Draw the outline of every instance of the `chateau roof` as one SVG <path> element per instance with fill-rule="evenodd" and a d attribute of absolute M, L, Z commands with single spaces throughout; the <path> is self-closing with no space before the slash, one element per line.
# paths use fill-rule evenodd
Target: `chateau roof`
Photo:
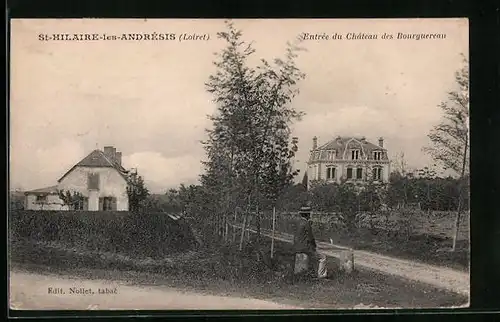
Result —
<path fill-rule="evenodd" d="M 107 167 L 114 168 L 127 180 L 126 174 L 129 172 L 119 164 L 108 157 L 103 151 L 96 149 L 76 164 L 61 177 L 57 182 L 61 182 L 63 178 L 69 174 L 74 168 L 79 167 Z"/>
<path fill-rule="evenodd" d="M 353 148 L 359 147 L 365 154 L 371 154 L 372 151 L 388 151 L 384 148 L 379 146 L 368 141 L 362 137 L 347 137 L 349 136 L 341 137 L 339 136 L 316 148 L 312 150 L 309 161 L 322 160 L 326 160 L 328 151 L 337 151 L 337 160 L 342 158 L 344 152 L 348 146 L 348 145 Z M 386 161 L 386 155 L 384 159 Z"/>

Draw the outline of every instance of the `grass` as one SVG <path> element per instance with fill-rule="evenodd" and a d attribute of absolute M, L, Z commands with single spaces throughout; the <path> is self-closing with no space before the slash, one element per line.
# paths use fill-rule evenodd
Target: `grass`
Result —
<path fill-rule="evenodd" d="M 288 243 L 276 242 L 276 262 L 269 266 L 255 260 L 251 246 L 247 247 L 244 252 L 239 252 L 236 246 L 228 245 L 206 249 L 202 251 L 185 253 L 161 262 L 125 261 L 111 257 L 89 252 L 60 249 L 25 241 L 11 245 L 11 264 L 13 269 L 42 273 L 53 273 L 89 279 L 110 279 L 123 281 L 131 285 L 166 287 L 172 287 L 201 293 L 254 298 L 307 308 L 347 308 L 362 304 L 383 307 L 402 307 L 406 308 L 427 307 L 458 306 L 467 303 L 467 298 L 460 295 L 392 277 L 370 272 L 359 271 L 352 275 L 331 274 L 328 280 L 319 281 L 301 280 L 291 284 L 285 276 L 291 262 Z M 338 264 L 334 259 L 329 259 L 328 270 L 335 272 Z M 265 244 L 262 249 L 269 250 L 269 244 Z"/>

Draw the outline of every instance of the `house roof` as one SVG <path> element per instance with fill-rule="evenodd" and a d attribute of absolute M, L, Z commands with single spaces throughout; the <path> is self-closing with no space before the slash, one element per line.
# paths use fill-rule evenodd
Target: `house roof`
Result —
<path fill-rule="evenodd" d="M 126 180 L 127 178 L 126 174 L 129 172 L 119 164 L 108 157 L 103 151 L 96 149 L 76 164 L 61 177 L 57 182 L 61 182 L 63 178 L 67 176 L 74 168 L 79 167 L 107 167 L 116 169 Z"/>
<path fill-rule="evenodd" d="M 353 143 L 358 146 L 361 146 L 365 154 L 369 153 L 376 150 L 381 151 L 387 151 L 386 149 L 379 146 L 368 141 L 364 138 L 352 137 L 341 137 L 339 136 L 318 147 L 312 151 L 309 161 L 322 160 L 327 160 L 327 152 L 335 150 L 339 152 L 339 159 L 342 159 L 342 155 L 348 145 Z"/>
<path fill-rule="evenodd" d="M 46 187 L 38 189 L 27 191 L 23 193 L 26 195 L 43 195 L 52 194 L 56 194 L 58 193 L 57 186 L 48 186 L 50 187 Z"/>

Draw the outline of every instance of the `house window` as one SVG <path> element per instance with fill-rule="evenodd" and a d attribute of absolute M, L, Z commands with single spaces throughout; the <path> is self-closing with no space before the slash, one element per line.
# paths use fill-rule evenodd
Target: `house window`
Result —
<path fill-rule="evenodd" d="M 112 211 L 116 210 L 116 198 L 112 197 L 101 197 L 103 198 L 99 198 L 99 209 L 103 211 Z"/>
<path fill-rule="evenodd" d="M 327 171 L 326 176 L 327 179 L 334 179 L 336 174 L 336 168 L 334 167 L 327 167 Z"/>
<path fill-rule="evenodd" d="M 378 167 L 374 167 L 376 168 L 373 168 L 372 173 L 374 181 L 375 180 L 381 180 L 382 178 L 382 168 Z"/>
<path fill-rule="evenodd" d="M 81 199 L 76 201 L 74 205 L 74 210 L 88 210 L 88 199 L 89 198 L 85 197 Z"/>
<path fill-rule="evenodd" d="M 374 160 L 381 160 L 382 158 L 382 152 L 378 151 L 377 151 L 373 153 Z"/>
<path fill-rule="evenodd" d="M 360 168 L 357 168 L 356 171 L 356 178 L 358 179 L 362 179 L 362 170 L 364 169 Z"/>
<path fill-rule="evenodd" d="M 37 195 L 36 198 L 36 202 L 43 203 L 43 202 L 47 202 L 47 195 Z"/>
<path fill-rule="evenodd" d="M 347 179 L 352 179 L 353 175 L 353 169 L 351 168 L 347 168 Z"/>
<path fill-rule="evenodd" d="M 351 152 L 351 156 L 352 160 L 358 160 L 359 158 L 359 150 L 352 150 Z"/>
<path fill-rule="evenodd" d="M 88 175 L 88 189 L 91 190 L 99 190 L 99 174 L 97 173 L 92 173 Z"/>
<path fill-rule="evenodd" d="M 327 154 L 327 159 L 330 160 L 334 160 L 336 155 L 336 151 L 328 151 Z"/>

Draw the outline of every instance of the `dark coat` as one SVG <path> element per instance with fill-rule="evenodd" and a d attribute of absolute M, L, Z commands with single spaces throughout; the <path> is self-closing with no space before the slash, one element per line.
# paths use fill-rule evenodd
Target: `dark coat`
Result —
<path fill-rule="evenodd" d="M 304 252 L 305 253 L 311 253 L 316 251 L 316 244 L 314 236 L 312 231 L 312 227 L 310 221 L 304 218 L 300 218 L 297 223 L 294 238 L 293 248 L 296 253 Z"/>

